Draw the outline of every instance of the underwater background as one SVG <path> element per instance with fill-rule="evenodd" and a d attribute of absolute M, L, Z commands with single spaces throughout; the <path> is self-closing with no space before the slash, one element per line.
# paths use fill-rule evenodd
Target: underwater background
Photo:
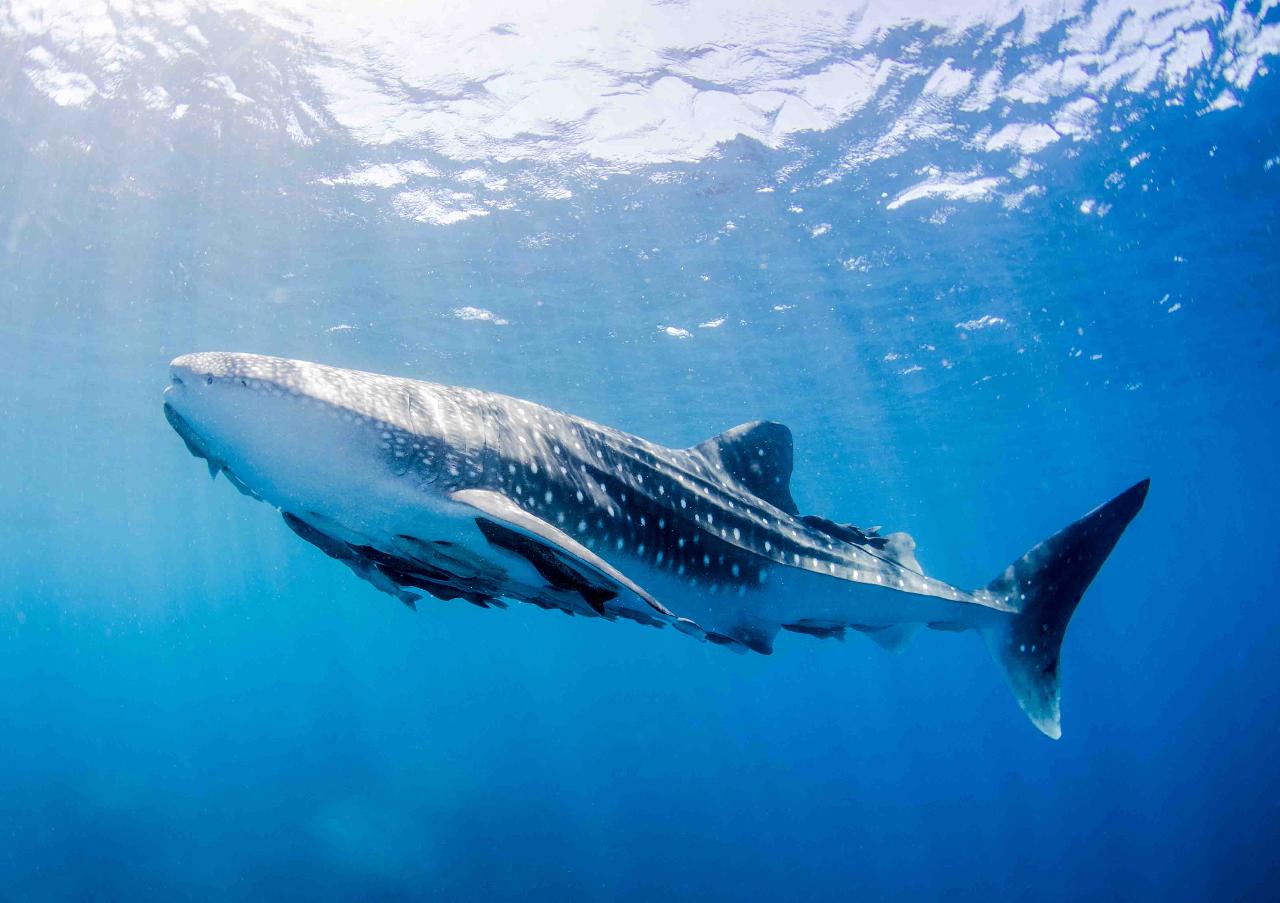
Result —
<path fill-rule="evenodd" d="M 1280 85 L 1266 72 L 1280 50 L 1280 7 L 1262 2 L 677 3 L 34 3 L 6 0 L 0 9 L 0 890 L 2 899 L 505 899 L 1265 899 L 1274 896 L 1280 831 L 1277 391 L 1280 386 Z M 786 422 L 797 438 L 793 491 L 803 511 L 912 533 L 927 571 L 960 586 L 982 586 L 1024 550 L 1144 476 L 1152 494 L 1077 610 L 1062 653 L 1063 739 L 1050 742 L 1027 724 L 975 634 L 922 633 L 901 653 L 783 633 L 772 656 L 735 656 L 670 631 L 425 600 L 416 616 L 292 535 L 275 512 L 209 480 L 160 413 L 169 359 L 196 349 L 277 354 L 517 395 L 680 447 L 757 417 Z"/>

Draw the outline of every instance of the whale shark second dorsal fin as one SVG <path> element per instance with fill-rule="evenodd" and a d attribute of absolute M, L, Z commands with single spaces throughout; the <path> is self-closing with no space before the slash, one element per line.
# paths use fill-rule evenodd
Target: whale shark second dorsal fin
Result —
<path fill-rule="evenodd" d="M 708 460 L 717 471 L 723 473 L 748 492 L 791 515 L 800 513 L 788 487 L 793 467 L 793 445 L 791 431 L 783 424 L 770 421 L 755 421 L 735 427 L 697 445 L 691 451 L 700 454 Z"/>

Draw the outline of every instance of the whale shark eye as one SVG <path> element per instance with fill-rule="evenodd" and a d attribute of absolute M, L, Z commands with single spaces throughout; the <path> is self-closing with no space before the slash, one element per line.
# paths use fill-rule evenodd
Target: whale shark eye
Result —
<path fill-rule="evenodd" d="M 209 376 L 206 376 L 206 384 L 208 385 L 212 385 L 213 383 L 213 378 L 211 375 L 207 375 Z"/>

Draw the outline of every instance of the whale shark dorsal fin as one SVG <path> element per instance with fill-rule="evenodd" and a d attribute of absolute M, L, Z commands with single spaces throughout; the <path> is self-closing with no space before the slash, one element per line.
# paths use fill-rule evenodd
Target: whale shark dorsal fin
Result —
<path fill-rule="evenodd" d="M 540 542 L 630 591 L 662 615 L 673 616 L 671 612 L 650 594 L 592 551 L 561 530 L 525 510 L 500 492 L 478 489 L 464 489 L 451 493 L 450 498 L 455 502 L 472 507 L 486 517 L 533 540 Z"/>
<path fill-rule="evenodd" d="M 755 421 L 740 425 L 698 444 L 691 451 L 703 455 L 718 472 L 722 472 L 745 490 L 791 515 L 800 513 L 788 487 L 793 467 L 793 444 L 791 432 L 785 425 L 771 421 Z"/>

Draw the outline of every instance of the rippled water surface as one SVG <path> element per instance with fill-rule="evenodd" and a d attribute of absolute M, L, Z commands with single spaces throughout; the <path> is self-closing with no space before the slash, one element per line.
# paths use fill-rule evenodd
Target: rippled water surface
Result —
<path fill-rule="evenodd" d="M 1280 776 L 1272 746 L 1278 690 L 1275 546 L 1280 172 L 1280 8 L 1263 2 L 677 3 L 34 3 L 0 2 L 0 604 L 0 895 L 8 899 L 633 899 L 1262 899 L 1272 895 Z M 529 610 L 424 603 L 416 617 L 292 535 L 274 512 L 208 480 L 164 421 L 159 400 L 174 355 L 213 348 L 274 354 L 514 394 L 680 447 L 757 417 L 786 422 L 796 436 L 795 495 L 804 511 L 913 533 L 927 571 L 960 586 L 982 585 L 1024 549 L 1146 475 L 1152 496 L 1079 608 L 1063 653 L 1063 740 L 1053 743 L 1029 728 L 974 636 L 926 632 L 895 657 L 854 636 L 843 644 L 784 633 L 772 656 L 733 656 L 673 633 Z"/>

